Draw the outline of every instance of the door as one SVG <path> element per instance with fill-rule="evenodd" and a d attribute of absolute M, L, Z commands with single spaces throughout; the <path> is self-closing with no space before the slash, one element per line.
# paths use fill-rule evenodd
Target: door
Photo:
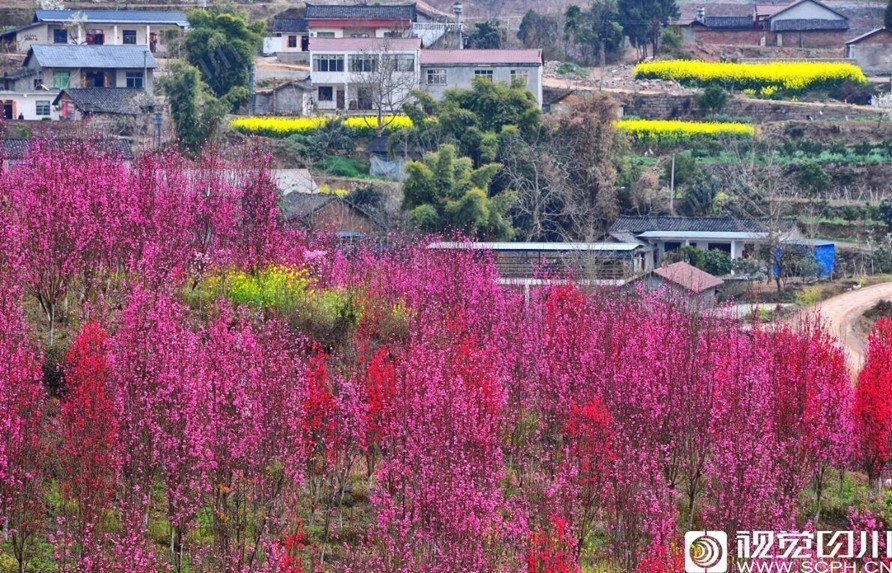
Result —
<path fill-rule="evenodd" d="M 14 103 L 11 101 L 7 101 L 3 103 L 3 119 L 12 120 L 15 116 Z"/>
<path fill-rule="evenodd" d="M 344 90 L 337 90 L 336 97 L 336 108 L 339 110 L 343 110 L 345 107 L 345 94 Z"/>
<path fill-rule="evenodd" d="M 106 76 L 105 72 L 99 71 L 88 71 L 85 75 L 86 81 L 84 87 L 107 87 L 106 80 Z"/>
<path fill-rule="evenodd" d="M 310 36 L 306 35 L 301 37 L 301 51 L 305 52 L 309 51 L 309 37 Z"/>

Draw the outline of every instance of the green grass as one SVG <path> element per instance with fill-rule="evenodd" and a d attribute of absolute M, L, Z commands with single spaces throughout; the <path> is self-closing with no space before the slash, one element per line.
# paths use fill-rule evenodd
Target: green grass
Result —
<path fill-rule="evenodd" d="M 370 166 L 369 162 L 358 159 L 327 155 L 322 164 L 321 169 L 328 173 L 336 176 L 352 178 L 370 178 Z"/>
<path fill-rule="evenodd" d="M 557 69 L 557 74 L 561 75 L 565 75 L 570 74 L 578 76 L 576 77 L 584 78 L 588 76 L 588 71 L 584 68 L 574 63 L 570 62 L 563 62 Z"/>

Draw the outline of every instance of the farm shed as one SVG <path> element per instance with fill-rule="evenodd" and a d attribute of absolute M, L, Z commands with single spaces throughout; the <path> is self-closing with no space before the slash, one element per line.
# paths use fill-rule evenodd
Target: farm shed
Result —
<path fill-rule="evenodd" d="M 384 230 L 375 218 L 363 209 L 346 200 L 334 195 L 315 193 L 303 193 L 295 191 L 286 194 L 282 200 L 282 209 L 287 223 L 322 232 L 334 231 L 343 236 L 373 235 L 380 231 Z"/>
<path fill-rule="evenodd" d="M 629 235 L 656 248 L 657 261 L 661 261 L 667 252 L 687 245 L 706 250 L 713 249 L 726 251 L 733 260 L 743 257 L 770 236 L 775 236 L 787 241 L 794 241 L 803 238 L 794 220 L 739 219 L 730 217 L 683 217 L 661 216 L 624 216 L 618 218 L 610 228 L 607 234 L 618 240 L 626 240 Z"/>
<path fill-rule="evenodd" d="M 879 75 L 892 73 L 892 30 L 885 28 L 878 28 L 846 42 L 846 54 L 848 58 L 853 60 L 867 74 Z"/>
<path fill-rule="evenodd" d="M 401 181 L 406 179 L 407 175 L 405 169 L 406 158 L 399 156 L 391 156 L 388 150 L 388 136 L 379 136 L 372 139 L 367 146 L 370 162 L 370 174 L 372 175 L 384 177 L 391 180 Z"/>
<path fill-rule="evenodd" d="M 700 308 L 710 308 L 716 305 L 717 290 L 724 284 L 723 280 L 684 262 L 678 262 L 660 268 L 629 283 L 626 288 L 641 288 L 646 292 L 662 291 L 672 296 L 678 296 Z"/>
<path fill-rule="evenodd" d="M 439 242 L 429 245 L 429 249 L 451 249 L 488 250 L 493 252 L 502 279 L 533 279 L 543 274 L 572 272 L 580 279 L 591 279 L 599 281 L 609 281 L 613 284 L 621 283 L 627 278 L 651 269 L 650 247 L 639 243 L 618 243 L 601 242 L 597 243 L 543 242 Z"/>

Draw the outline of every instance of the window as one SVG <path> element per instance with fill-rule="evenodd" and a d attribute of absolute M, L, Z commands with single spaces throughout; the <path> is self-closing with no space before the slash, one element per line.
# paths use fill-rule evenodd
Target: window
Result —
<path fill-rule="evenodd" d="M 335 32 L 317 32 L 316 35 L 317 38 L 335 38 Z"/>
<path fill-rule="evenodd" d="M 51 114 L 51 102 L 48 100 L 37 100 L 36 103 L 36 115 L 42 117 L 49 117 Z"/>
<path fill-rule="evenodd" d="M 139 71 L 137 72 L 132 72 L 128 71 L 126 74 L 126 88 L 144 88 L 144 81 L 143 72 Z"/>
<path fill-rule="evenodd" d="M 403 36 L 401 32 L 395 31 L 385 31 L 383 35 L 384 38 L 402 38 Z"/>
<path fill-rule="evenodd" d="M 445 69 L 429 69 L 426 71 L 427 85 L 447 85 L 446 71 Z"/>
<path fill-rule="evenodd" d="M 333 101 L 333 87 L 329 86 L 320 86 L 318 89 L 318 98 L 317 96 L 318 101 Z"/>
<path fill-rule="evenodd" d="M 359 88 L 357 91 L 357 108 L 360 110 L 370 110 L 374 109 L 374 102 L 373 91 L 368 88 Z"/>
<path fill-rule="evenodd" d="M 414 72 L 415 60 L 413 55 L 409 54 L 398 54 L 389 56 L 388 55 L 387 66 L 388 68 L 399 72 Z"/>
<path fill-rule="evenodd" d="M 474 71 L 475 78 L 481 78 L 486 81 L 493 81 L 493 70 L 478 70 L 480 69 Z"/>
<path fill-rule="evenodd" d="M 137 35 L 136 30 L 123 30 L 123 44 L 128 45 L 126 44 L 135 45 L 137 42 Z"/>
<path fill-rule="evenodd" d="M 66 71 L 57 71 L 53 73 L 53 88 L 58 89 L 64 89 L 69 87 L 70 76 L 70 72 Z"/>
<path fill-rule="evenodd" d="M 313 71 L 318 72 L 344 72 L 344 57 L 339 55 L 317 55 L 313 57 Z"/>
<path fill-rule="evenodd" d="M 91 29 L 87 31 L 86 43 L 92 45 L 104 45 L 104 34 L 103 30 L 99 29 Z"/>
<path fill-rule="evenodd" d="M 529 71 L 525 69 L 511 69 L 510 72 L 511 83 L 514 84 L 516 83 L 524 87 L 528 85 L 529 77 Z"/>
<path fill-rule="evenodd" d="M 351 55 L 349 58 L 349 66 L 350 72 L 358 73 L 367 72 L 376 72 L 378 68 L 378 57 L 375 55 Z"/>
<path fill-rule="evenodd" d="M 57 44 L 68 44 L 68 33 L 66 29 L 54 29 L 53 32 L 53 42 Z"/>
<path fill-rule="evenodd" d="M 296 48 L 297 46 L 297 36 L 295 35 L 289 35 L 288 38 L 288 47 L 291 48 Z"/>

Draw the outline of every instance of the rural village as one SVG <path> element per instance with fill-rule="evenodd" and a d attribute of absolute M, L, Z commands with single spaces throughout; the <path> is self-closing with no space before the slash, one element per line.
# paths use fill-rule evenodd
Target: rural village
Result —
<path fill-rule="evenodd" d="M 0 573 L 426 571 L 561 573 L 892 572 L 892 0 L 338 0 L 0 0 Z"/>

